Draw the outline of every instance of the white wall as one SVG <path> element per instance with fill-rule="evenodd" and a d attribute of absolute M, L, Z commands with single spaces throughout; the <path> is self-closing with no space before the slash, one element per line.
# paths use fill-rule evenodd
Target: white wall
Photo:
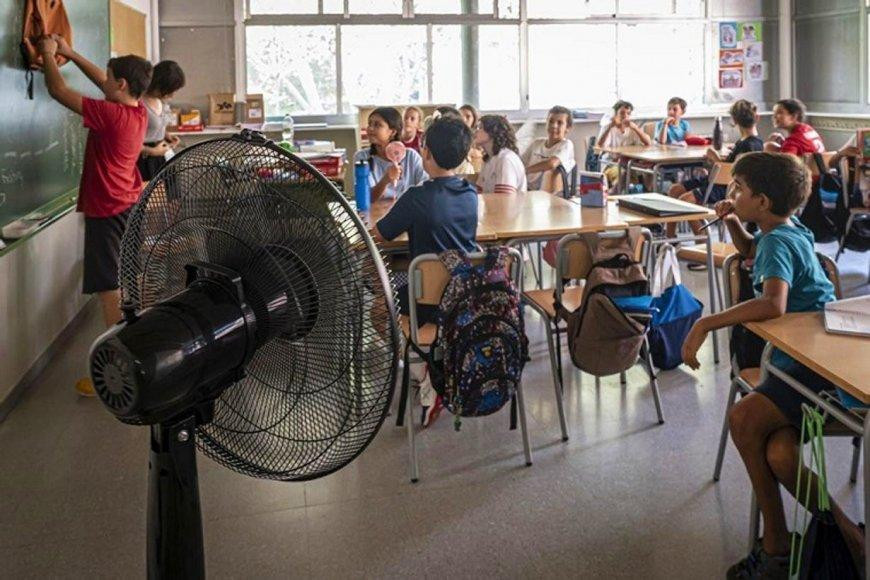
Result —
<path fill-rule="evenodd" d="M 0 258 L 0 334 L 0 404 L 8 397 L 14 388 L 85 304 L 87 299 L 81 292 L 84 220 L 81 213 L 70 212 L 22 243 Z M 83 361 L 82 370 L 87 369 Z"/>

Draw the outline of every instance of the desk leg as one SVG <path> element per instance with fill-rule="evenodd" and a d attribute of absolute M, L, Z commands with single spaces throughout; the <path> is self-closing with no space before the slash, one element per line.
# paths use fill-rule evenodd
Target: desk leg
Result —
<path fill-rule="evenodd" d="M 707 231 L 706 242 L 706 260 L 708 279 L 710 314 L 717 313 L 716 302 L 717 297 L 716 284 L 716 274 L 712 250 L 712 237 Z M 717 331 L 713 331 L 712 336 L 714 355 L 714 363 L 719 364 L 718 334 Z"/>
<path fill-rule="evenodd" d="M 620 191 L 623 195 L 629 193 L 629 189 L 631 180 L 631 171 L 633 164 L 633 160 L 629 159 L 626 163 L 625 168 L 625 174 L 623 179 L 622 170 L 622 164 L 619 165 L 620 169 Z"/>
<path fill-rule="evenodd" d="M 865 417 L 863 425 L 863 436 L 864 470 L 864 517 L 864 522 L 870 522 L 870 486 L 867 485 L 870 480 L 870 461 L 868 461 L 870 449 L 870 412 Z M 870 534 L 865 536 L 865 554 L 870 554 Z M 870 557 L 865 562 L 865 578 L 870 578 Z"/>

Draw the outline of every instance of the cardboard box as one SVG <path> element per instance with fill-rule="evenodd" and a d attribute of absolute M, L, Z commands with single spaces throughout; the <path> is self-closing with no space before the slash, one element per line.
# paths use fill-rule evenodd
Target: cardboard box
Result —
<path fill-rule="evenodd" d="M 245 123 L 264 123 L 265 121 L 264 99 L 262 94 L 246 94 Z"/>
<path fill-rule="evenodd" d="M 203 131 L 203 125 L 201 113 L 198 109 L 192 109 L 189 113 L 180 113 L 180 119 L 178 127 L 178 131 Z"/>
<path fill-rule="evenodd" d="M 209 125 L 230 125 L 234 124 L 234 93 L 213 93 L 209 95 Z"/>

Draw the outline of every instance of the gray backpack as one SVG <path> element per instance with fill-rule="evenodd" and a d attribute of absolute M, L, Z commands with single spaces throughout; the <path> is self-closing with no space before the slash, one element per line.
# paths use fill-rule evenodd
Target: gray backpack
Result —
<path fill-rule="evenodd" d="M 627 235 L 616 238 L 601 238 L 595 234 L 584 235 L 583 240 L 590 252 L 592 266 L 587 276 L 581 304 L 575 311 L 568 311 L 557 299 L 555 306 L 557 317 L 564 319 L 567 325 L 567 340 L 572 361 L 576 367 L 595 376 L 603 376 L 615 374 L 625 371 L 636 363 L 645 340 L 647 325 L 629 316 L 613 302 L 614 297 L 644 296 L 649 294 L 649 283 L 641 265 L 633 258 L 641 233 L 639 228 L 629 228 Z"/>

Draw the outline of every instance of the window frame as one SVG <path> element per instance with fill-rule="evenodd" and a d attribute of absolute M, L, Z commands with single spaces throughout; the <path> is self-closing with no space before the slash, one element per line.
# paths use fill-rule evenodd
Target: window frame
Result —
<path fill-rule="evenodd" d="M 713 83 L 710 77 L 709 62 L 716 49 L 710 39 L 712 27 L 729 18 L 712 16 L 711 4 L 713 0 L 703 0 L 701 16 L 686 16 L 675 14 L 678 0 L 671 0 L 671 13 L 663 15 L 635 15 L 618 13 L 620 0 L 615 0 L 616 14 L 608 16 L 597 15 L 584 18 L 528 18 L 528 0 L 517 0 L 519 8 L 517 17 L 501 18 L 499 12 L 499 0 L 478 0 L 482 3 L 491 1 L 493 5 L 492 14 L 414 14 L 413 0 L 403 0 L 402 14 L 349 14 L 349 0 L 344 0 L 344 14 L 323 14 L 323 0 L 318 0 L 318 14 L 251 14 L 249 0 L 234 0 L 240 5 L 241 21 L 236 23 L 241 30 L 241 43 L 246 43 L 244 33 L 247 26 L 265 25 L 280 26 L 331 25 L 336 27 L 336 78 L 337 112 L 329 115 L 300 115 L 301 122 L 325 122 L 329 124 L 355 124 L 355 111 L 345 111 L 343 105 L 341 42 L 341 26 L 368 25 L 427 25 L 427 38 L 427 86 L 423 92 L 432 97 L 432 41 L 431 28 L 435 25 L 497 25 L 519 27 L 519 108 L 487 112 L 501 113 L 513 118 L 543 117 L 547 110 L 531 109 L 529 105 L 529 26 L 552 24 L 610 25 L 692 21 L 703 23 L 703 37 L 704 69 L 702 77 L 703 108 L 722 104 L 712 98 Z M 236 58 L 238 86 L 247 87 L 247 58 Z M 778 20 L 769 16 L 752 16 L 757 20 Z M 591 111 L 598 111 L 601 107 L 587 107 Z M 470 91 L 466 86 L 464 98 Z M 619 83 L 617 78 L 617 94 L 619 94 Z"/>

